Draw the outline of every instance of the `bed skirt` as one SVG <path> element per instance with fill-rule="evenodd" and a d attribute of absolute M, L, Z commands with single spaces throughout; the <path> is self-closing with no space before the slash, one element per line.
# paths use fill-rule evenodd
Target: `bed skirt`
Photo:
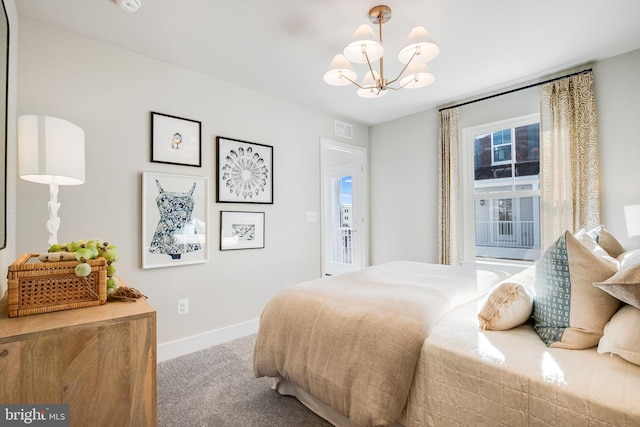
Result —
<path fill-rule="evenodd" d="M 316 399 L 310 394 L 293 383 L 283 378 L 274 378 L 274 383 L 272 388 L 282 395 L 291 396 L 295 397 L 303 404 L 313 412 L 337 427 L 359 427 L 354 424 L 346 417 Z M 406 427 L 402 424 L 395 422 L 388 427 Z"/>

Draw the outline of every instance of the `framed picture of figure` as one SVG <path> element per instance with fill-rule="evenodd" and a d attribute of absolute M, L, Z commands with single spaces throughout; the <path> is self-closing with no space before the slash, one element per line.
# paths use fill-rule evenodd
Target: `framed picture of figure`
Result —
<path fill-rule="evenodd" d="M 142 172 L 142 269 L 168 267 L 207 262 L 209 249 L 208 228 L 208 181 L 206 177 L 148 172 Z"/>

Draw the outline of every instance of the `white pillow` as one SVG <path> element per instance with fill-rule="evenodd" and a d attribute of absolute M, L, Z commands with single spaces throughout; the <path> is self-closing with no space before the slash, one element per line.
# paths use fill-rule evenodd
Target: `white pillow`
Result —
<path fill-rule="evenodd" d="M 479 325 L 481 329 L 490 330 L 505 330 L 513 328 L 526 322 L 531 316 L 533 308 L 534 292 L 535 266 L 532 266 L 504 280 L 493 287 L 489 292 L 486 299 L 482 303 L 478 315 Z"/>
<path fill-rule="evenodd" d="M 616 354 L 628 361 L 640 366 L 640 309 L 634 307 L 629 305 L 623 305 L 614 315 L 604 328 L 604 334 L 601 338 L 598 345 L 597 353 L 609 353 Z"/>
<path fill-rule="evenodd" d="M 606 261 L 611 263 L 617 270 L 620 265 L 619 261 L 614 257 L 609 254 L 603 247 L 598 244 L 591 234 L 584 229 L 580 229 L 574 236 L 580 241 L 580 243 L 588 249 L 594 254 L 598 256 Z"/>

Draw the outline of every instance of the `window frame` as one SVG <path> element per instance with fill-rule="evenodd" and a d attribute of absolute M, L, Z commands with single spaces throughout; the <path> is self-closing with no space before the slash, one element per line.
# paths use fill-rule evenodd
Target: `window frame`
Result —
<path fill-rule="evenodd" d="M 461 171 L 462 237 L 462 263 L 470 263 L 484 262 L 507 265 L 532 265 L 534 261 L 515 260 L 483 257 L 476 257 L 475 242 L 475 199 L 483 199 L 482 195 L 475 195 L 474 147 L 474 137 L 485 134 L 491 134 L 496 131 L 528 125 L 540 122 L 540 113 L 525 115 L 463 128 L 462 137 L 459 142 L 460 146 Z M 540 188 L 533 190 L 517 191 L 518 197 L 531 197 L 540 196 Z M 500 191 L 491 193 L 492 198 L 512 198 L 515 191 Z M 512 157 L 514 156 L 515 140 L 512 140 Z"/>

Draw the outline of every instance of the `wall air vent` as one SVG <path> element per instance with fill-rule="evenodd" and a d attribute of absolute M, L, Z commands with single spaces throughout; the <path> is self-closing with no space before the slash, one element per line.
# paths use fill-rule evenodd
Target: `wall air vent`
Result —
<path fill-rule="evenodd" d="M 343 122 L 337 121 L 335 121 L 335 134 L 336 136 L 340 136 L 348 139 L 352 139 L 353 129 L 352 125 Z"/>

